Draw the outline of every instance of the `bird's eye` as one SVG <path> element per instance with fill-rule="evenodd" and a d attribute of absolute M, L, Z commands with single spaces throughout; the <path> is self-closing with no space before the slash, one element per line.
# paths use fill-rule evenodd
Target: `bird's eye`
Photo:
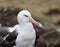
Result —
<path fill-rule="evenodd" d="M 25 17 L 27 17 L 29 16 L 24 14 Z"/>

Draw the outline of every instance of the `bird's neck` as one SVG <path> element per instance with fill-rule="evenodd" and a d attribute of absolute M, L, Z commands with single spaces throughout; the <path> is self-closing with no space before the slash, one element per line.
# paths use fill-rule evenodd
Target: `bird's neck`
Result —
<path fill-rule="evenodd" d="M 23 27 L 27 24 L 31 24 L 31 22 L 22 22 L 24 23 L 19 23 L 19 25 Z"/>

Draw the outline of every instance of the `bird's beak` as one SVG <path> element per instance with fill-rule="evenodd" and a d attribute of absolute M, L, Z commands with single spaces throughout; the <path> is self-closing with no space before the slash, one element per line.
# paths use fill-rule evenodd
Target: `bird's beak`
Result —
<path fill-rule="evenodd" d="M 31 19 L 29 19 L 31 23 L 37 26 L 39 26 L 39 23 L 36 21 L 31 17 L 29 18 Z"/>

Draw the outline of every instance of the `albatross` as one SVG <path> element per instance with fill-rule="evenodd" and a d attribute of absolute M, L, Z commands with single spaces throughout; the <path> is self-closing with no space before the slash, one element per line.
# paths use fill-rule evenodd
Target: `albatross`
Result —
<path fill-rule="evenodd" d="M 32 19 L 30 19 L 31 17 L 31 13 L 30 12 L 26 10 L 22 10 L 22 11 L 18 13 L 17 18 L 19 24 L 15 26 L 16 30 L 18 34 L 15 42 L 16 44 L 16 45 L 12 47 L 33 47 L 34 43 L 35 43 L 36 35 L 34 28 L 30 20 Z"/>
<path fill-rule="evenodd" d="M 27 10 L 23 10 L 19 12 L 17 16 L 17 20 L 19 24 L 18 24 L 13 27 L 8 27 L 10 28 L 6 27 L 0 27 L 0 40 L 3 40 L 1 42 L 1 46 L 4 47 L 33 47 L 35 42 L 36 36 L 35 30 L 33 26 L 33 24 L 39 26 L 43 26 L 38 22 L 37 22 L 32 18 L 31 13 Z M 2 33 L 2 34 L 1 35 L 1 33 Z"/>

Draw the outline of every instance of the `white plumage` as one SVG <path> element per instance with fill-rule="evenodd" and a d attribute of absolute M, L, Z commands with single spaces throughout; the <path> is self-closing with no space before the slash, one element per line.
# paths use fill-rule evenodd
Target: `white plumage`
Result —
<path fill-rule="evenodd" d="M 26 10 L 22 10 L 22 11 L 18 13 L 17 19 L 19 24 L 15 26 L 14 27 L 12 31 L 13 31 L 15 28 L 18 34 L 17 38 L 15 43 L 17 44 L 13 47 L 33 47 L 33 44 L 34 46 L 36 36 L 35 31 L 32 24 L 29 20 L 31 16 L 30 12 Z"/>

